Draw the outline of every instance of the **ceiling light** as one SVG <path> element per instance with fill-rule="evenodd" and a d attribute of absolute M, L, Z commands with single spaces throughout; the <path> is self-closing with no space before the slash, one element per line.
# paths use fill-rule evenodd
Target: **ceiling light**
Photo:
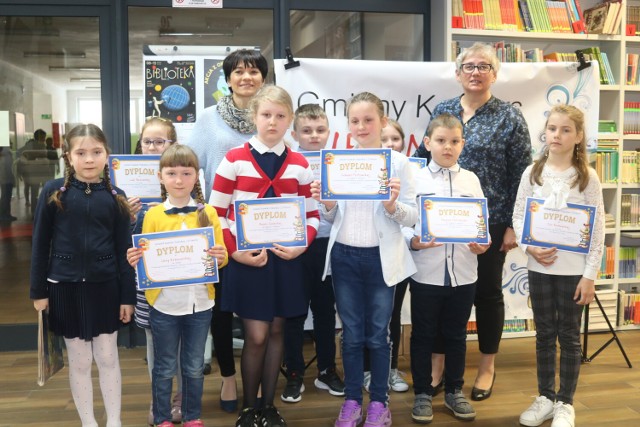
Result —
<path fill-rule="evenodd" d="M 102 80 L 99 78 L 70 78 L 70 82 L 99 82 Z"/>
<path fill-rule="evenodd" d="M 53 51 L 46 52 L 34 51 L 24 52 L 22 56 L 26 58 L 39 57 L 50 57 L 71 58 L 86 58 L 86 54 L 83 52 L 75 52 Z"/>
<path fill-rule="evenodd" d="M 190 32 L 179 32 L 171 30 L 159 30 L 159 37 L 195 37 L 218 36 L 233 36 L 233 31 L 229 30 L 230 31 L 212 31 Z"/>
<path fill-rule="evenodd" d="M 49 71 L 82 71 L 93 72 L 97 72 L 101 71 L 99 67 L 84 67 L 80 66 L 76 67 L 56 66 L 49 66 Z"/>

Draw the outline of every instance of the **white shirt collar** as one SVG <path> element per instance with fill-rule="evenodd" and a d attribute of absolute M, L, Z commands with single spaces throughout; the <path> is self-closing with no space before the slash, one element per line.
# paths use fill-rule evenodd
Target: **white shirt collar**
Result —
<path fill-rule="evenodd" d="M 169 202 L 169 198 L 168 198 L 163 202 L 163 206 L 165 207 L 165 210 L 172 209 L 170 208 L 178 207 Z M 192 197 L 189 202 L 186 206 L 197 206 L 197 205 L 194 199 Z"/>
<path fill-rule="evenodd" d="M 435 173 L 439 172 L 443 170 L 448 170 L 452 172 L 458 172 L 460 171 L 460 167 L 458 163 L 457 162 L 452 166 L 448 168 L 441 167 L 435 160 L 431 159 L 427 167 L 428 167 L 431 172 Z"/>
<path fill-rule="evenodd" d="M 259 154 L 263 154 L 267 152 L 272 152 L 279 156 L 286 150 L 286 146 L 283 139 L 277 144 L 271 148 L 262 143 L 254 134 L 249 141 L 249 143 Z"/>

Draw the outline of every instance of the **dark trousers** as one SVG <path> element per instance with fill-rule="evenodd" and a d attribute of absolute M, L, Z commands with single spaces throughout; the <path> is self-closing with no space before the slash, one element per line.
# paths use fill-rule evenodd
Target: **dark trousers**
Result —
<path fill-rule="evenodd" d="M 478 275 L 474 303 L 476 310 L 475 314 L 479 348 L 480 352 L 484 354 L 497 354 L 503 330 L 505 316 L 504 301 L 502 290 L 502 272 L 506 256 L 505 252 L 500 251 L 507 225 L 503 224 L 490 225 L 490 232 L 492 243 L 490 247 L 484 254 L 478 255 Z M 435 346 L 435 353 L 444 354 L 444 347 L 442 337 L 438 335 Z"/>
<path fill-rule="evenodd" d="M 1 185 L 0 204 L 0 217 L 7 218 L 11 216 L 11 202 L 13 187 L 13 183 L 6 183 Z"/>
<path fill-rule="evenodd" d="M 321 372 L 329 368 L 335 369 L 335 356 L 336 352 L 335 337 L 336 320 L 335 301 L 332 283 L 330 276 L 323 281 L 322 276 L 328 244 L 328 238 L 316 238 L 302 257 L 302 262 L 305 278 L 304 282 L 306 299 L 311 308 L 313 316 L 313 328 L 318 371 Z M 305 366 L 303 355 L 304 325 L 307 315 L 286 319 L 284 331 L 284 362 L 288 372 L 296 372 L 299 376 L 304 376 Z"/>
<path fill-rule="evenodd" d="M 573 405 L 573 398 L 577 385 L 581 361 L 580 324 L 583 310 L 583 306 L 577 303 L 572 299 L 581 276 L 572 276 L 550 275 L 529 271 L 529 288 L 534 319 L 536 326 L 536 350 L 538 389 L 539 394 L 546 397 L 552 401 L 560 401 Z M 560 388 L 556 394 L 555 387 L 556 339 L 560 344 L 561 351 L 559 375 L 560 381 Z"/>
<path fill-rule="evenodd" d="M 505 313 L 502 289 L 502 276 L 506 253 L 500 250 L 507 224 L 495 224 L 489 226 L 492 243 L 489 249 L 483 254 L 478 256 L 478 278 L 476 284 L 476 293 L 474 302 L 480 352 L 484 354 L 494 354 L 498 352 L 504 324 Z"/>
<path fill-rule="evenodd" d="M 211 323 L 211 331 L 216 359 L 220 368 L 221 376 L 224 377 L 235 375 L 236 372 L 233 349 L 233 338 L 232 334 L 233 312 L 221 311 L 221 303 L 223 288 L 221 277 L 223 273 L 224 269 L 219 270 L 220 278 L 220 282 L 215 284 L 215 303 L 212 314 Z"/>
<path fill-rule="evenodd" d="M 446 360 L 445 367 L 445 387 L 447 393 L 453 393 L 457 389 L 462 389 L 464 382 L 464 375 L 466 350 L 467 324 L 473 304 L 476 288 L 474 284 L 453 287 L 449 286 L 440 286 L 418 283 L 410 278 L 412 331 L 410 342 L 411 367 L 415 394 L 426 393 L 433 396 L 431 354 L 433 353 L 436 336 L 441 335 Z"/>
<path fill-rule="evenodd" d="M 405 296 L 409 283 L 409 278 L 395 285 L 394 305 L 391 319 L 389 327 L 392 353 L 391 354 L 391 369 L 398 369 L 398 359 L 400 343 L 401 327 L 401 311 Z M 370 371 L 369 351 L 365 348 L 364 359 L 364 367 L 365 371 Z"/>

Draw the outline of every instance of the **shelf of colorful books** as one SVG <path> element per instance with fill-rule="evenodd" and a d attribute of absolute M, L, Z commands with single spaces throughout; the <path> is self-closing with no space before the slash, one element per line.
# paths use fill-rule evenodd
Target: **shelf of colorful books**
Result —
<path fill-rule="evenodd" d="M 485 37 L 493 39 L 499 38 L 514 39 L 531 39 L 557 41 L 561 40 L 584 41 L 598 42 L 602 41 L 609 42 L 620 41 L 622 36 L 616 35 L 586 34 L 565 33 L 543 32 L 506 31 L 494 30 L 466 29 L 460 28 L 451 28 L 451 36 L 467 36 L 476 38 L 481 37 Z M 639 39 L 640 37 L 633 37 Z"/>

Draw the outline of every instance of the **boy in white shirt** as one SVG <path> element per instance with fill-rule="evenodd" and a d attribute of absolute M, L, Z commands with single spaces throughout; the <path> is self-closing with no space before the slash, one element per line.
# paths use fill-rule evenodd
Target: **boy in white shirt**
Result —
<path fill-rule="evenodd" d="M 427 243 L 420 243 L 420 220 L 414 229 L 408 228 L 403 229 L 418 271 L 410 278 L 412 328 L 410 353 L 415 396 L 412 417 L 416 423 L 429 423 L 433 420 L 432 399 L 434 392 L 431 375 L 431 357 L 437 337 L 441 338 L 445 346 L 446 363 L 445 368 L 445 406 L 452 411 L 456 419 L 473 420 L 477 414 L 462 392 L 466 349 L 466 328 L 474 300 L 477 275 L 477 255 L 486 251 L 490 246 L 476 243 L 461 244 L 439 243 L 434 239 Z M 423 144 L 431 153 L 432 159 L 428 166 L 416 174 L 416 191 L 418 195 L 431 195 L 441 197 L 484 197 L 479 180 L 473 172 L 461 168 L 457 162 L 464 146 L 463 127 L 460 121 L 446 112 L 430 121 Z"/>
<path fill-rule="evenodd" d="M 318 375 L 313 383 L 318 389 L 327 390 L 332 396 L 344 396 L 344 383 L 337 373 L 335 359 L 336 350 L 335 339 L 336 318 L 335 301 L 331 277 L 322 280 L 331 225 L 321 214 L 318 234 L 305 253 L 301 255 L 305 278 L 305 294 L 313 315 L 314 338 L 317 359 Z M 303 357 L 304 325 L 307 315 L 287 319 L 285 323 L 284 336 L 284 361 L 287 372 L 287 382 L 280 399 L 288 403 L 295 403 L 300 401 L 305 390 L 303 380 L 306 366 Z M 303 104 L 296 110 L 291 135 L 299 143 L 298 152 L 317 152 L 325 147 L 330 134 L 328 119 L 324 110 L 318 104 Z"/>

